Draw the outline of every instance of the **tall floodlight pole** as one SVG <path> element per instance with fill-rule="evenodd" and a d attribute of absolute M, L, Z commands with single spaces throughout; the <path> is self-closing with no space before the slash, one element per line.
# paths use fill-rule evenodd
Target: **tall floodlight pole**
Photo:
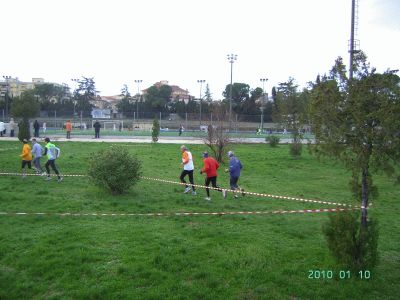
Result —
<path fill-rule="evenodd" d="M 139 116 L 138 113 L 138 105 L 140 98 L 140 83 L 144 80 L 134 80 L 134 81 L 137 85 L 137 99 L 136 103 L 137 101 L 136 105 L 137 103 L 136 112 L 136 117 L 137 121 L 139 119 L 138 116 Z"/>
<path fill-rule="evenodd" d="M 8 115 L 8 106 L 9 90 L 9 81 L 11 78 L 11 76 L 7 76 L 7 75 L 2 77 L 4 78 L 6 82 L 6 86 L 5 103 L 5 116 L 7 119 Z"/>
<path fill-rule="evenodd" d="M 265 83 L 269 80 L 266 78 L 261 78 L 260 81 L 261 81 L 263 86 L 262 91 L 262 97 L 260 109 L 261 111 L 261 132 L 263 132 L 264 118 L 264 101 L 266 93 L 265 92 Z"/>
<path fill-rule="evenodd" d="M 349 73 L 349 79 L 353 79 L 353 70 L 354 58 L 354 54 L 360 52 L 359 45 L 360 41 L 356 39 L 358 27 L 358 0 L 352 0 L 351 22 L 351 29 L 349 45 L 350 60 Z"/>
<path fill-rule="evenodd" d="M 202 84 L 206 82 L 205 80 L 197 80 L 198 83 L 200 83 L 200 98 L 199 96 L 200 104 L 200 117 L 199 115 L 200 121 L 200 125 L 201 127 L 202 119 Z"/>
<path fill-rule="evenodd" d="M 231 65 L 230 80 L 229 106 L 229 130 L 231 130 L 232 126 L 232 117 L 231 119 L 232 111 L 232 88 L 233 70 L 233 64 L 237 59 L 237 55 L 233 54 L 228 54 L 227 56 L 228 60 Z"/>

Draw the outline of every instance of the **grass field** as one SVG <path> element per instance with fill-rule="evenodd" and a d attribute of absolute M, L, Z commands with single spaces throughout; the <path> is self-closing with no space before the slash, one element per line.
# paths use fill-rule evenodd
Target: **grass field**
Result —
<path fill-rule="evenodd" d="M 100 137 L 107 136 L 130 137 L 140 137 L 151 136 L 151 130 L 139 130 L 131 131 L 125 130 L 120 132 L 111 130 L 103 130 L 103 128 L 100 132 Z M 230 137 L 235 138 L 266 138 L 269 134 L 256 135 L 256 132 L 229 132 Z M 94 130 L 91 129 L 85 130 L 74 129 L 71 133 L 71 136 L 94 136 Z M 207 133 L 200 131 L 184 131 L 181 136 L 182 138 L 189 137 L 206 137 Z M 39 132 L 41 136 L 52 135 L 57 135 L 66 136 L 66 131 L 59 129 L 48 129 L 45 135 L 43 132 Z M 161 130 L 160 133 L 160 137 L 179 137 L 179 134 L 177 130 L 171 130 L 167 131 Z M 291 134 L 274 133 L 273 135 L 280 137 L 281 139 L 285 139 L 292 138 Z M 313 139 L 314 135 L 308 133 L 304 134 L 304 139 Z"/>
<path fill-rule="evenodd" d="M 380 190 L 380 198 L 375 200 L 369 215 L 379 220 L 380 226 L 379 252 L 381 261 L 376 269 L 370 271 L 370 279 L 361 279 L 358 273 L 348 274 L 346 267 L 338 266 L 328 252 L 320 227 L 328 218 L 328 213 L 266 215 L 192 216 L 114 216 L 0 215 L 0 299 L 398 299 L 400 221 L 399 187 L 382 175 L 377 175 L 374 181 Z M 142 180 L 126 194 L 115 197 L 94 186 L 85 178 L 67 177 L 60 184 L 55 181 L 45 182 L 43 177 L 29 177 L 24 180 L 20 177 L 0 176 L 0 212 L 94 213 L 205 212 L 255 210 L 267 211 L 312 208 L 331 208 L 331 206 L 249 196 L 234 200 L 230 194 L 224 201 L 220 193 L 212 192 L 212 202 L 204 201 L 205 191 L 198 189 L 198 196 L 184 195 L 180 186 Z M 351 198 L 348 188 L 349 174 L 337 163 L 329 160 L 319 161 L 305 151 L 298 161 L 289 157 L 287 145 L 274 148 L 263 145 L 235 145 L 234 149 L 244 166 L 240 185 L 250 191 L 356 204 Z M 143 164 L 143 176 L 179 181 L 180 145 L 153 144 L 121 144 L 139 157 Z M 108 143 L 67 143 L 56 143 L 63 151 L 57 163 L 63 174 L 85 174 L 90 153 L 112 145 Z M 20 143 L 0 141 L 0 172 L 18 172 L 20 167 Z M 201 145 L 188 145 L 194 156 L 197 171 L 200 166 Z M 332 271 L 333 278 L 309 278 L 311 270 Z M 221 186 L 228 187 L 228 175 L 221 172 L 218 181 Z M 202 183 L 203 179 L 196 170 L 195 183 Z"/>

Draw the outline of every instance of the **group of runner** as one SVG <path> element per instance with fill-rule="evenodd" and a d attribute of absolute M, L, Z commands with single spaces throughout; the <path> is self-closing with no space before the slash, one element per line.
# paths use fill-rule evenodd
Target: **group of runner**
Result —
<path fill-rule="evenodd" d="M 59 183 L 63 180 L 55 164 L 56 159 L 60 156 L 61 150 L 49 141 L 51 140 L 46 137 L 44 149 L 34 137 L 32 140 L 32 149 L 26 139 L 23 140 L 23 146 L 21 155 L 22 163 L 21 168 L 22 178 L 26 178 L 26 167 L 32 170 L 32 159 L 33 161 L 33 167 L 38 175 L 47 176 L 45 180 L 51 180 L 50 167 L 52 168 L 57 177 Z M 221 192 L 225 199 L 227 195 L 227 190 L 220 188 L 217 184 L 218 170 L 220 166 L 218 162 L 205 151 L 203 154 L 203 167 L 200 171 L 200 174 L 206 174 L 205 180 L 206 194 L 205 200 L 209 201 L 211 200 L 209 187 L 210 183 L 215 190 Z M 197 195 L 194 183 L 194 169 L 193 156 L 186 146 L 181 145 L 182 161 L 181 165 L 183 169 L 180 176 L 180 181 L 185 184 L 185 188 L 184 193 L 189 193 L 192 189 L 192 194 Z M 242 167 L 243 167 L 239 159 L 235 156 L 233 151 L 228 151 L 229 163 L 229 168 L 225 169 L 225 172 L 230 172 L 230 188 L 233 192 L 234 198 L 238 198 L 238 193 L 242 193 L 243 197 L 245 195 L 244 190 L 238 186 L 238 183 Z M 47 161 L 45 165 L 46 172 L 43 171 L 40 160 L 43 156 L 47 156 Z M 184 180 L 187 175 L 189 178 L 190 185 Z"/>
<path fill-rule="evenodd" d="M 218 174 L 217 171 L 219 168 L 219 163 L 205 151 L 203 154 L 203 167 L 200 171 L 200 174 L 206 174 L 205 182 L 207 197 L 206 195 L 205 200 L 209 201 L 211 200 L 209 188 L 210 183 L 215 190 L 221 192 L 224 199 L 227 196 L 226 189 L 222 189 L 217 186 L 217 178 Z M 182 145 L 181 147 L 182 157 L 182 164 L 183 170 L 180 176 L 180 181 L 185 184 L 185 188 L 184 193 L 189 193 L 191 189 L 193 195 L 197 195 L 194 183 L 194 178 L 193 174 L 194 170 L 193 156 L 186 146 Z M 238 186 L 238 183 L 242 167 L 243 167 L 239 159 L 235 156 L 233 151 L 228 151 L 229 163 L 229 168 L 225 169 L 225 172 L 230 172 L 230 188 L 233 192 L 234 198 L 237 198 L 239 191 L 244 197 L 244 190 Z M 190 184 L 189 186 L 184 178 L 188 175 Z"/>
<path fill-rule="evenodd" d="M 26 178 L 26 167 L 32 170 L 32 159 L 33 161 L 33 167 L 38 175 L 46 176 L 46 180 L 51 180 L 50 167 L 51 167 L 57 176 L 59 183 L 63 180 L 55 164 L 55 160 L 60 156 L 61 150 L 53 144 L 51 143 L 49 138 L 45 138 L 46 146 L 43 148 L 34 137 L 32 140 L 32 149 L 29 144 L 27 139 L 23 139 L 23 146 L 21 155 L 22 163 L 21 168 L 22 178 Z M 43 171 L 40 160 L 42 156 L 47 156 L 47 161 L 45 165 L 46 172 Z"/>

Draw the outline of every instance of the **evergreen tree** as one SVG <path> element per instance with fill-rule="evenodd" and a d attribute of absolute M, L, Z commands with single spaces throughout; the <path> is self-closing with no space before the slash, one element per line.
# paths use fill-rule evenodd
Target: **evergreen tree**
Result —
<path fill-rule="evenodd" d="M 352 171 L 352 178 L 351 185 L 354 195 L 361 200 L 362 209 L 361 224 L 362 229 L 367 226 L 367 210 L 370 199 L 377 193 L 372 181 L 372 171 L 382 171 L 391 176 L 395 176 L 400 183 L 399 169 L 400 154 L 400 78 L 395 71 L 389 70 L 383 73 L 377 73 L 375 69 L 370 67 L 363 52 L 356 54 L 355 60 L 354 79 L 347 79 L 346 70 L 341 58 L 337 59 L 329 75 L 321 78 L 314 85 L 311 98 L 310 115 L 312 122 L 312 126 L 316 141 L 316 153 L 332 156 L 343 162 L 348 169 Z"/>
<path fill-rule="evenodd" d="M 11 115 L 16 118 L 20 118 L 22 119 L 19 123 L 19 130 L 18 137 L 21 142 L 24 138 L 25 139 L 29 140 L 31 136 L 30 137 L 29 122 L 29 118 L 32 118 L 38 115 L 39 111 L 40 105 L 34 94 L 34 90 L 29 90 L 23 93 L 22 93 L 20 97 L 15 98 L 12 104 L 11 111 Z"/>
<path fill-rule="evenodd" d="M 212 95 L 209 88 L 209 84 L 207 82 L 206 86 L 204 99 L 208 102 L 209 102 L 213 101 L 212 96 Z"/>

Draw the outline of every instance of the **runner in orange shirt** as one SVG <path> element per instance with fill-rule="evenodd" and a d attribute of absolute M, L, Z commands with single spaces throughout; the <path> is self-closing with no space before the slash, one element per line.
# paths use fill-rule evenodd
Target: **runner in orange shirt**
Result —
<path fill-rule="evenodd" d="M 200 174 L 205 173 L 206 173 L 205 185 L 208 187 L 211 181 L 212 187 L 217 188 L 218 191 L 222 192 L 224 198 L 226 198 L 226 190 L 224 189 L 220 189 L 217 185 L 217 170 L 219 166 L 218 162 L 213 158 L 208 156 L 208 152 L 204 152 L 203 155 L 204 161 L 203 159 L 204 166 L 202 170 L 201 169 Z M 209 188 L 206 188 L 207 198 L 206 196 L 205 200 L 210 201 L 211 200 L 209 190 Z"/>
<path fill-rule="evenodd" d="M 21 170 L 23 180 L 26 176 L 26 172 L 25 170 L 26 164 L 30 170 L 31 169 L 32 169 L 31 163 L 32 159 L 31 147 L 30 146 L 28 143 L 27 139 L 23 139 L 23 146 L 21 155 L 20 155 L 22 159 L 22 163 Z"/>

